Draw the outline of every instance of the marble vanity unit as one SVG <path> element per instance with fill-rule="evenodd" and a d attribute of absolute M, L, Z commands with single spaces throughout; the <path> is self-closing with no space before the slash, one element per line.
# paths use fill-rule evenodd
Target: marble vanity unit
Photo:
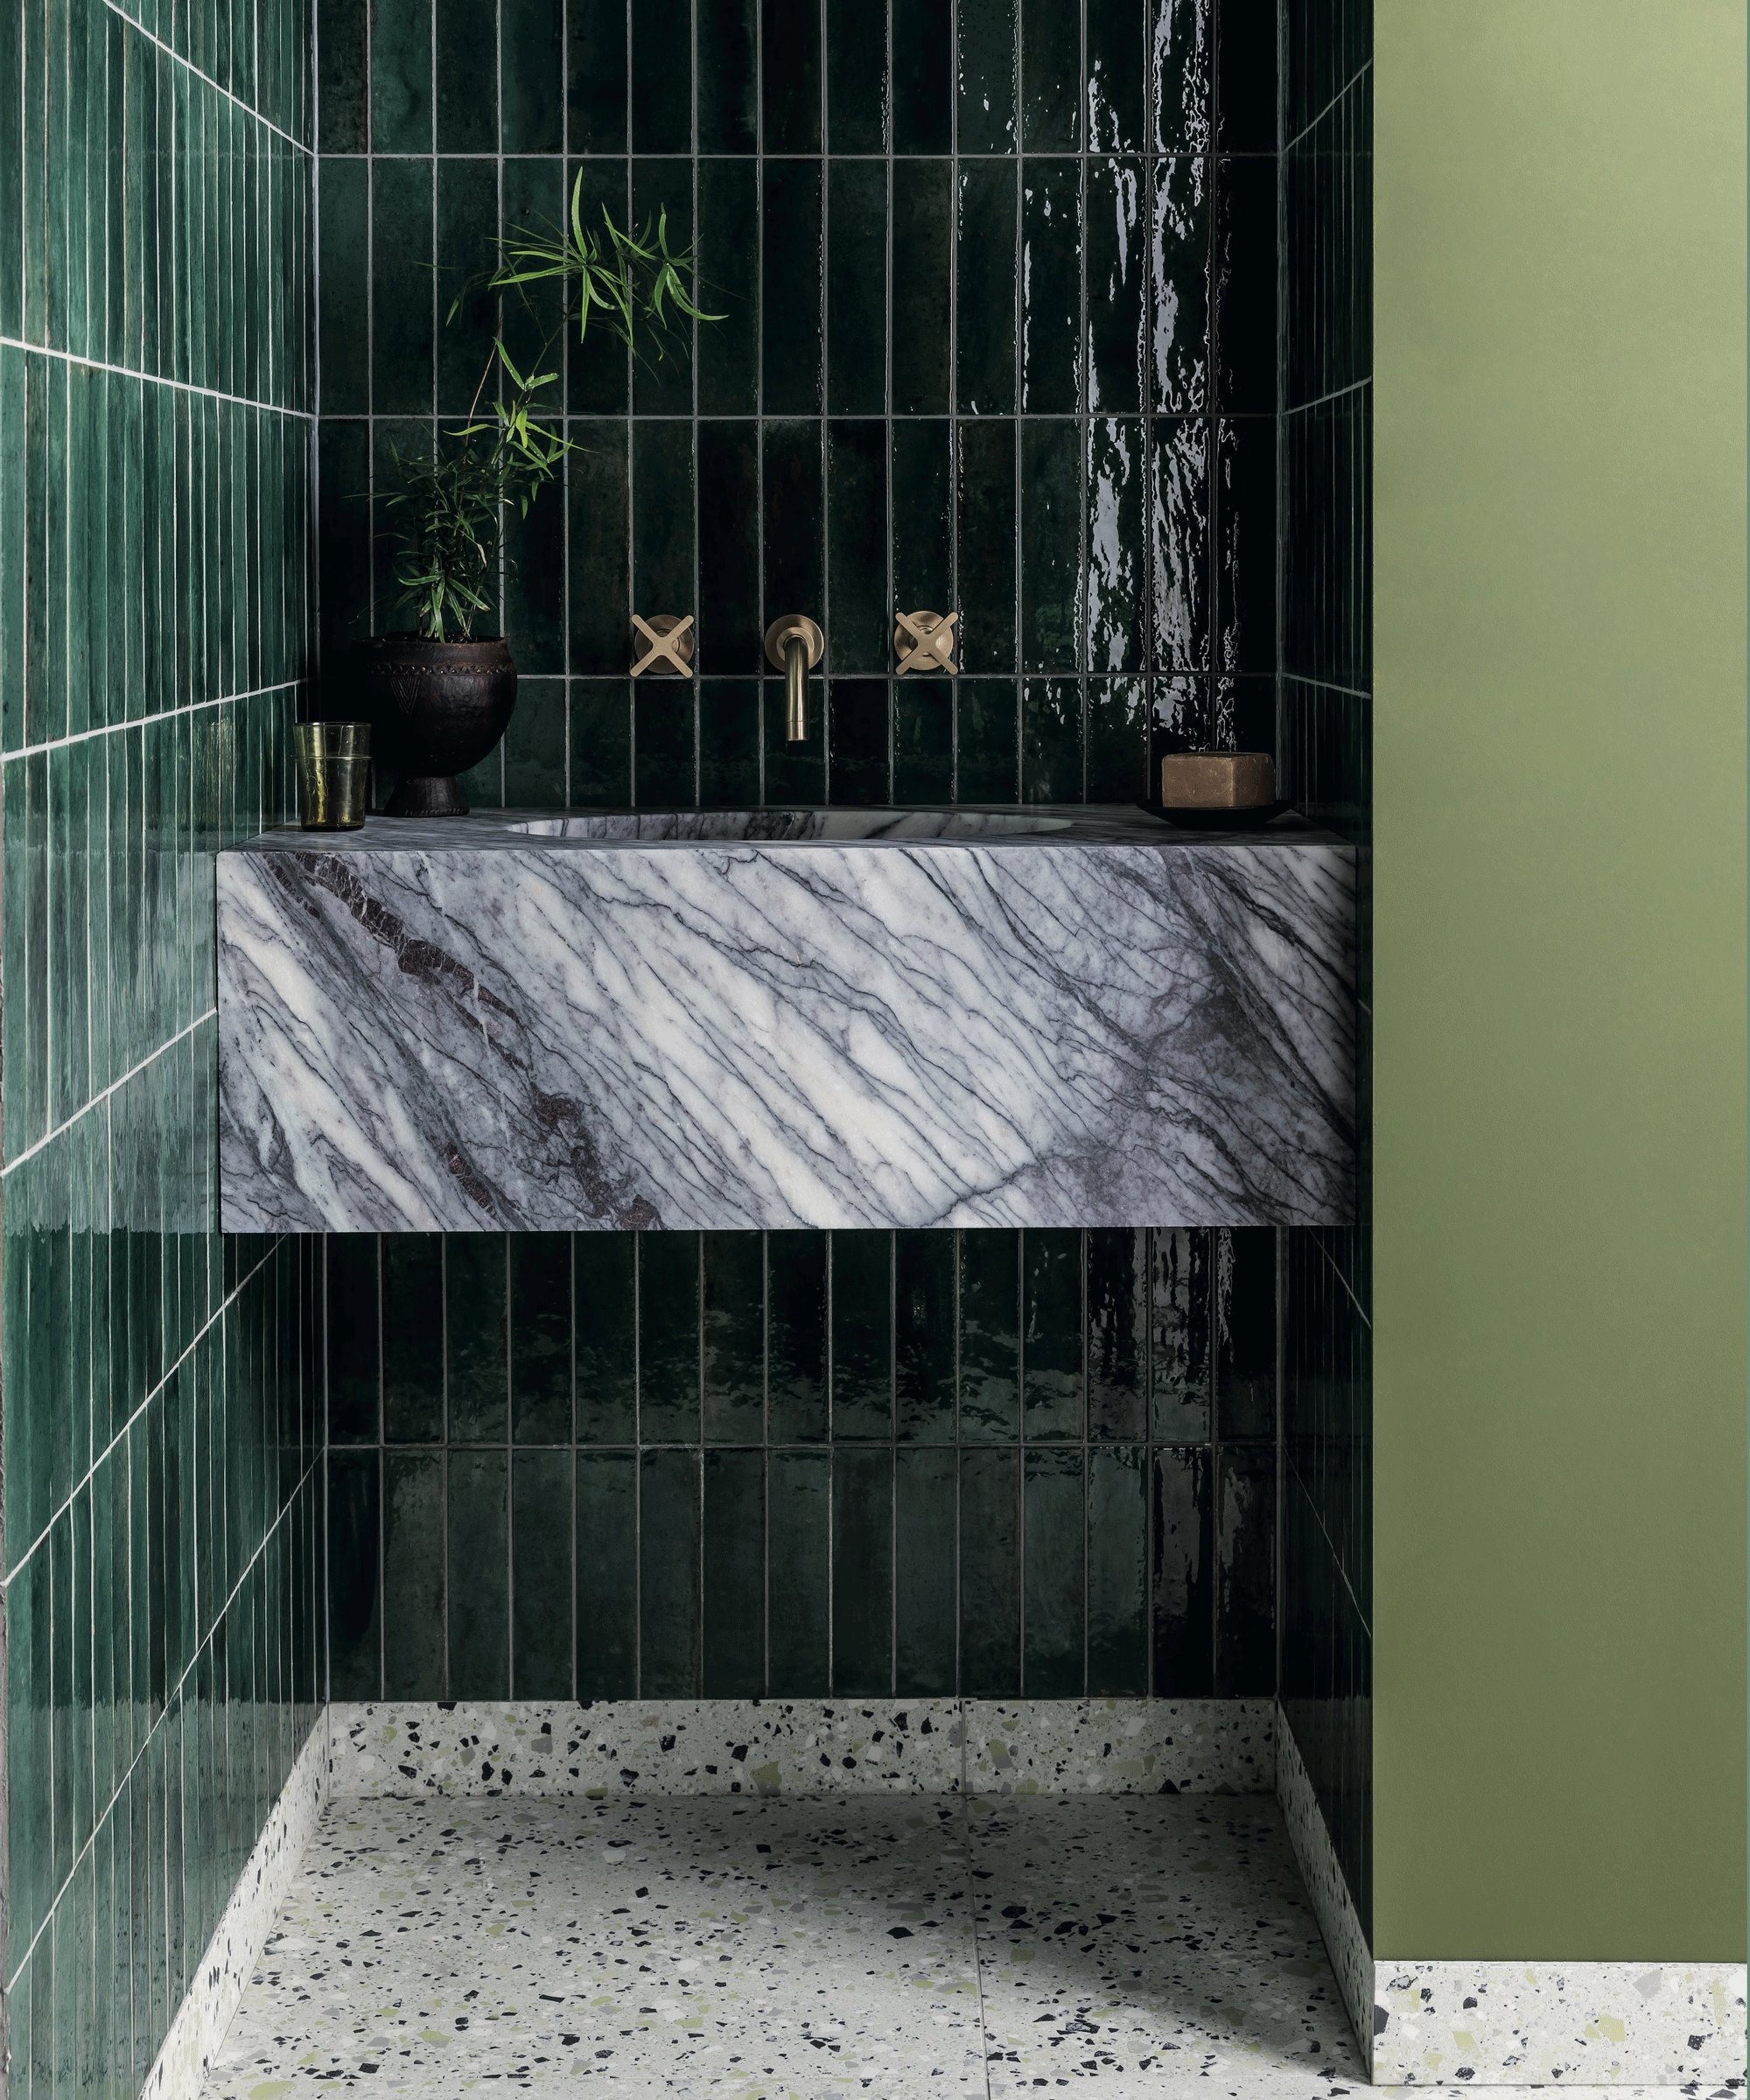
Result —
<path fill-rule="evenodd" d="M 219 856 L 218 902 L 221 1204 L 227 1231 L 1340 1224 L 1354 1214 L 1354 850 L 1291 816 L 1254 832 L 1179 831 L 1135 807 L 1024 809 L 494 813 L 424 822 L 375 818 L 349 835 L 275 830 Z"/>

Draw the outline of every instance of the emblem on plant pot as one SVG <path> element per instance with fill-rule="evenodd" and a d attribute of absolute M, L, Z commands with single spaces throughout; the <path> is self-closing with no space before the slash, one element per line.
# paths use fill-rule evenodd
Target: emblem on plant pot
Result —
<path fill-rule="evenodd" d="M 540 370 L 554 340 L 549 333 L 526 376 L 497 336 L 464 424 L 443 432 L 430 458 L 392 455 L 395 484 L 382 503 L 396 546 L 392 564 L 400 609 L 414 614 L 414 631 L 376 635 L 359 646 L 367 706 L 375 726 L 374 758 L 399 776 L 386 811 L 396 817 L 466 815 L 468 807 L 456 778 L 486 758 L 502 738 L 516 703 L 516 670 L 505 637 L 474 631 L 492 615 L 505 559 L 501 530 L 508 505 L 526 514 L 577 445 L 564 435 L 556 371 Z M 496 266 L 459 290 L 445 318 L 451 321 L 472 291 L 515 295 L 538 323 L 531 286 L 558 304 L 560 329 L 569 326 L 574 306 L 580 344 L 586 341 L 591 318 L 637 357 L 661 356 L 678 318 L 714 320 L 693 305 L 686 286 L 694 271 L 693 249 L 670 250 L 665 213 L 634 235 L 604 211 L 605 234 L 583 227 L 580 174 L 572 193 L 568 227 L 516 230 L 500 239 Z"/>

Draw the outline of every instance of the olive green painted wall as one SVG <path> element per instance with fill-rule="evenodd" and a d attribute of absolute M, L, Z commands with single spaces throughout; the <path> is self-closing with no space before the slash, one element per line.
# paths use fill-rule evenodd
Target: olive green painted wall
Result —
<path fill-rule="evenodd" d="M 1742 1960 L 1745 1950 L 1745 19 L 1740 0 L 1380 0 L 1376 19 L 1376 1950 L 1382 1957 Z"/>

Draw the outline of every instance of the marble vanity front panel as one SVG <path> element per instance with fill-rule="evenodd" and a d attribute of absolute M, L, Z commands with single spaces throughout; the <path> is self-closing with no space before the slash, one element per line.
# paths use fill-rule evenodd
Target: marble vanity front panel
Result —
<path fill-rule="evenodd" d="M 220 861 L 221 1197 L 228 1229 L 301 1231 L 1311 1224 L 1348 1222 L 1354 1209 L 1354 849 L 1292 818 L 1255 833 L 1179 833 L 1137 809 L 760 812 L 530 819 L 495 814 L 424 826 L 376 817 L 355 835 L 267 834 Z"/>

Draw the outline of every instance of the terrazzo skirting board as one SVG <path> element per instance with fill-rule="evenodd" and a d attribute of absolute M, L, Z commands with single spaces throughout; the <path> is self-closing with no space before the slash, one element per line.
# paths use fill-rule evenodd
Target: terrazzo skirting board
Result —
<path fill-rule="evenodd" d="M 263 1951 L 274 1920 L 291 1886 L 296 1870 L 329 1796 L 329 1716 L 325 1707 L 318 1714 L 223 1913 L 141 2090 L 143 2100 L 186 2100 L 199 2092 Z"/>
<path fill-rule="evenodd" d="M 1292 1732 L 1278 1712 L 1275 1730 L 1276 1788 L 1294 1852 L 1372 2082 L 1377 2086 L 1455 2084 L 1678 2087 L 1691 2094 L 1742 2090 L 1746 2074 L 1746 1966 L 1728 1963 L 1480 1962 L 1376 1959 L 1367 1942 Z"/>
<path fill-rule="evenodd" d="M 904 1701 L 682 1701 L 334 1704 L 331 1708 L 332 1791 L 338 1799 L 391 1795 L 649 1796 L 716 1794 L 785 1795 L 880 1793 L 922 1796 L 1175 1792 L 1270 1793 L 1274 1784 L 1274 1705 L 1270 1700 L 1112 1700 L 1013 1701 L 942 1698 Z"/>

